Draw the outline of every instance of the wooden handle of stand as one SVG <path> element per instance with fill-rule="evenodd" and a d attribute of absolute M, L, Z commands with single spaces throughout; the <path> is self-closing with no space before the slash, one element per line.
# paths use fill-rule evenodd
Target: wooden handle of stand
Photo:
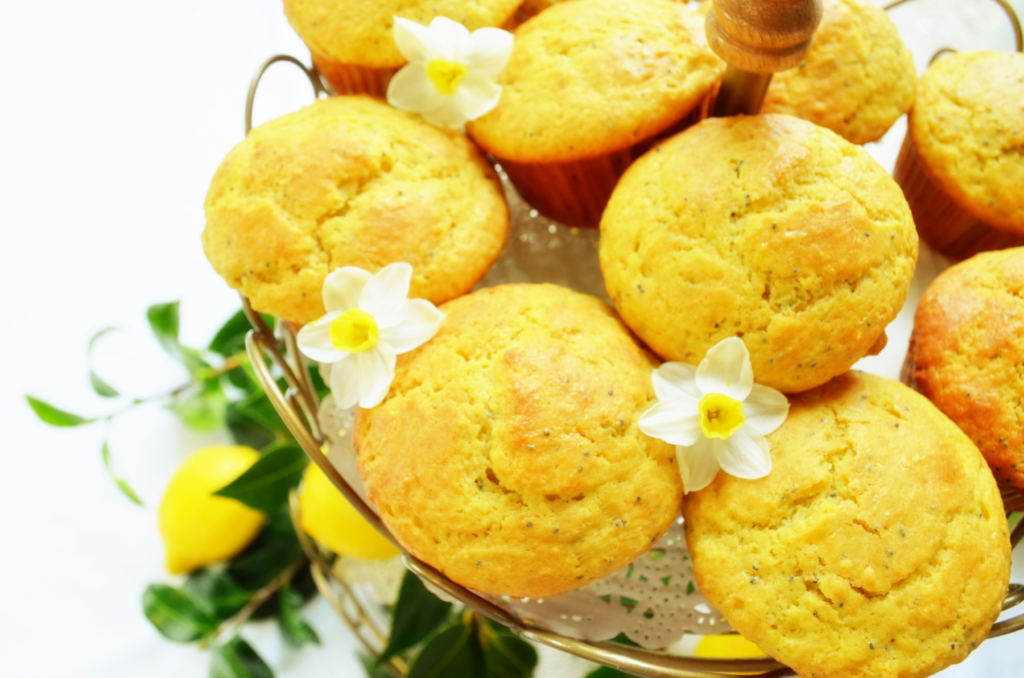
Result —
<path fill-rule="evenodd" d="M 713 51 L 730 65 L 743 71 L 766 74 L 786 70 L 797 66 L 804 56 L 822 16 L 822 0 L 715 0 L 706 18 L 706 33 L 708 42 Z"/>

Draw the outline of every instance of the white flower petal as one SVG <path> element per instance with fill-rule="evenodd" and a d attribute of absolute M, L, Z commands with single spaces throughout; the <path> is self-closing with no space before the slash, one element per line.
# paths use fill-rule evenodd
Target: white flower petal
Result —
<path fill-rule="evenodd" d="M 313 322 L 302 327 L 297 336 L 297 344 L 300 351 L 307 357 L 319 363 L 331 364 L 343 358 L 344 354 L 333 347 L 330 338 L 330 324 L 341 312 L 332 312 Z"/>
<path fill-rule="evenodd" d="M 372 277 L 369 272 L 357 267 L 343 267 L 332 272 L 326 277 L 322 291 L 324 306 L 328 312 L 342 312 L 358 307 L 360 296 L 367 283 Z"/>
<path fill-rule="evenodd" d="M 376 273 L 366 284 L 359 301 L 359 308 L 371 314 L 381 330 L 394 326 L 400 319 L 409 289 L 413 268 L 405 262 L 396 262 L 386 266 Z"/>
<path fill-rule="evenodd" d="M 502 88 L 494 83 L 488 75 L 481 71 L 471 71 L 465 76 L 452 96 L 453 103 L 462 115 L 465 121 L 475 120 L 492 110 L 497 106 L 501 96 Z"/>
<path fill-rule="evenodd" d="M 358 369 L 354 357 L 359 354 L 352 354 L 344 353 L 342 359 L 332 365 L 329 378 L 331 391 L 339 408 L 346 409 L 353 407 L 359 402 L 359 378 Z"/>
<path fill-rule="evenodd" d="M 381 403 L 386 396 L 393 380 L 396 360 L 395 354 L 386 344 L 378 344 L 377 346 L 352 356 L 358 372 L 359 404 L 361 408 L 371 408 Z"/>
<path fill-rule="evenodd" d="M 638 422 L 640 430 L 648 436 L 659 439 L 674 445 L 687 446 L 693 445 L 701 435 L 699 416 L 695 400 L 691 406 L 676 400 L 668 400 L 658 402 L 641 416 Z"/>
<path fill-rule="evenodd" d="M 754 429 L 744 425 L 727 439 L 723 441 L 721 446 L 716 448 L 715 455 L 723 470 L 736 477 L 747 479 L 755 479 L 763 477 L 769 474 L 771 470 L 771 460 L 767 440 Z"/>
<path fill-rule="evenodd" d="M 443 105 L 438 109 L 421 114 L 428 123 L 440 128 L 444 128 L 461 129 L 467 120 L 458 105 L 454 96 L 445 97 Z"/>
<path fill-rule="evenodd" d="M 410 20 L 399 17 L 394 17 L 394 25 L 393 34 L 396 46 L 403 56 L 411 63 L 420 62 L 426 62 L 438 56 L 441 52 L 438 37 L 427 27 Z"/>
<path fill-rule="evenodd" d="M 433 338 L 440 328 L 445 316 L 430 302 L 422 299 L 406 300 L 397 324 L 389 328 L 380 330 L 379 341 L 386 344 L 397 354 L 403 354 L 416 348 Z"/>
<path fill-rule="evenodd" d="M 750 393 L 743 402 L 742 406 L 745 418 L 745 425 L 751 427 L 758 433 L 762 435 L 770 434 L 781 426 L 788 415 L 790 405 L 786 396 L 774 389 L 758 384 L 754 384 Z"/>
<path fill-rule="evenodd" d="M 439 93 L 427 74 L 425 62 L 406 64 L 390 81 L 387 92 L 387 100 L 390 105 L 400 110 L 423 114 L 436 110 L 445 104 L 448 98 Z"/>
<path fill-rule="evenodd" d="M 695 380 L 697 368 L 687 363 L 669 362 L 661 365 L 652 373 L 652 381 L 655 392 L 660 401 L 685 398 L 694 399 L 698 404 L 703 395 Z"/>
<path fill-rule="evenodd" d="M 750 392 L 753 382 L 753 372 L 749 357 L 749 353 L 741 338 L 731 337 L 720 342 L 709 350 L 697 369 L 696 382 L 704 394 L 713 393 L 721 393 L 740 401 L 744 400 Z"/>
<path fill-rule="evenodd" d="M 429 28 L 436 51 L 432 58 L 439 58 L 449 61 L 459 61 L 459 55 L 467 51 L 466 46 L 470 39 L 470 34 L 467 28 L 462 24 L 442 16 L 437 16 L 431 22 Z"/>
<path fill-rule="evenodd" d="M 514 34 L 497 28 L 480 28 L 471 34 L 465 53 L 461 55 L 462 63 L 471 71 L 480 70 L 492 79 L 496 78 L 505 68 L 511 55 L 514 41 Z"/>
<path fill-rule="evenodd" d="M 693 446 L 685 447 L 679 446 L 676 450 L 676 455 L 684 486 L 684 493 L 695 492 L 707 487 L 714 479 L 719 469 L 719 464 L 716 453 L 716 447 L 723 441 L 708 438 L 701 435 Z"/>

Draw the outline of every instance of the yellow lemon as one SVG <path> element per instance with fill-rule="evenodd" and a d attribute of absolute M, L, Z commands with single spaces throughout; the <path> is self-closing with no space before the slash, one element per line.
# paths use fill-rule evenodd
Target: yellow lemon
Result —
<path fill-rule="evenodd" d="M 700 641 L 695 652 L 695 656 L 705 658 L 732 659 L 762 658 L 767 656 L 757 645 L 737 634 L 738 635 L 714 635 L 704 636 Z"/>
<path fill-rule="evenodd" d="M 299 495 L 300 523 L 303 530 L 334 553 L 355 558 L 380 560 L 396 556 L 401 552 L 372 527 L 344 497 L 316 464 L 310 464 L 307 468 Z"/>
<path fill-rule="evenodd" d="M 263 514 L 233 499 L 212 494 L 233 481 L 257 461 L 259 453 L 251 448 L 239 446 L 209 446 L 196 451 L 179 466 L 168 484 L 158 510 L 158 525 L 165 547 L 165 562 L 167 570 L 173 574 L 185 573 L 232 557 L 245 548 L 259 532 L 264 521 Z"/>

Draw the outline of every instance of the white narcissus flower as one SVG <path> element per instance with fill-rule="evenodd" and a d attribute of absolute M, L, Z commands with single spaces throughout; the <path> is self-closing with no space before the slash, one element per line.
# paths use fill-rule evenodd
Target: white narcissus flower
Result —
<path fill-rule="evenodd" d="M 399 50 L 409 62 L 392 79 L 387 90 L 387 101 L 397 109 L 421 114 L 431 124 L 441 127 L 458 127 L 487 113 L 498 104 L 502 88 L 493 81 L 504 69 L 510 57 L 514 36 L 509 32 L 495 28 L 481 28 L 471 33 L 461 24 L 444 17 L 435 17 L 428 28 L 407 19 L 394 17 L 394 39 Z"/>
<path fill-rule="evenodd" d="M 766 476 L 772 469 L 766 435 L 776 430 L 786 419 L 789 409 L 788 399 L 777 390 L 755 383 L 748 350 L 741 339 L 733 337 L 722 341 L 708 351 L 698 367 L 683 363 L 665 363 L 652 373 L 652 382 L 659 401 L 639 419 L 639 428 L 647 435 L 676 445 L 677 460 L 686 492 L 697 491 L 710 484 L 720 468 L 739 478 L 754 479 Z"/>
<path fill-rule="evenodd" d="M 299 348 L 304 355 L 317 362 L 331 364 L 329 386 L 340 408 L 348 408 L 358 404 L 364 408 L 374 407 L 384 400 L 393 379 L 397 355 L 413 350 L 429 340 L 437 333 L 445 316 L 431 302 L 420 299 L 407 299 L 413 267 L 405 263 L 392 263 L 373 275 L 358 267 L 343 267 L 330 273 L 323 284 L 323 299 L 327 314 L 301 329 L 297 337 Z"/>

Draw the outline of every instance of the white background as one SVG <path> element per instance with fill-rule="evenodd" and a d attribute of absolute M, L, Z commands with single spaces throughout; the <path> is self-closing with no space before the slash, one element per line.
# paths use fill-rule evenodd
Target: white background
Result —
<path fill-rule="evenodd" d="M 265 57 L 279 52 L 308 56 L 283 17 L 279 0 L 120 0 L 25 2 L 6 1 L 0 19 L 0 304 L 2 310 L 0 412 L 3 451 L 0 474 L 0 573 L 6 589 L 0 615 L 0 675 L 24 677 L 182 677 L 207 675 L 207 658 L 197 650 L 163 641 L 141 614 L 140 598 L 147 583 L 167 580 L 153 512 L 169 474 L 183 457 L 201 445 L 227 440 L 224 435 L 196 436 L 159 407 L 147 407 L 120 418 L 109 432 L 116 468 L 139 491 L 147 507 L 138 509 L 121 496 L 104 473 L 100 459 L 103 426 L 57 430 L 38 423 L 24 402 L 27 392 L 84 415 L 103 415 L 119 406 L 92 395 L 87 383 L 84 346 L 94 331 L 110 325 L 121 329 L 99 345 L 97 368 L 121 391 L 141 396 L 171 389 L 184 380 L 186 374 L 159 351 L 145 325 L 144 310 L 151 303 L 181 299 L 183 341 L 200 346 L 238 305 L 237 298 L 211 270 L 200 249 L 204 194 L 217 164 L 243 134 L 243 107 L 250 74 Z M 922 69 L 938 46 L 1011 48 L 1011 34 L 995 5 L 981 0 L 919 0 L 892 13 Z M 348 634 L 321 599 L 307 613 L 325 644 L 297 655 L 282 649 L 274 631 L 260 626 L 246 633 L 282 677 L 360 676 Z M 309 86 L 299 72 L 281 64 L 270 71 L 256 103 L 257 124 L 309 102 Z M 1014 636 L 988 642 L 966 662 L 942 676 L 1004 678 L 1022 675 L 1014 651 L 1022 642 Z M 890 348 L 865 368 L 895 378 L 905 350 L 911 307 L 890 330 Z M 890 168 L 903 132 L 902 121 L 872 153 Z M 920 268 L 933 272 L 942 264 L 924 254 Z M 920 278 L 912 293 L 912 304 L 924 287 Z M 1024 569 L 1017 565 L 1014 579 L 1024 582 Z"/>

